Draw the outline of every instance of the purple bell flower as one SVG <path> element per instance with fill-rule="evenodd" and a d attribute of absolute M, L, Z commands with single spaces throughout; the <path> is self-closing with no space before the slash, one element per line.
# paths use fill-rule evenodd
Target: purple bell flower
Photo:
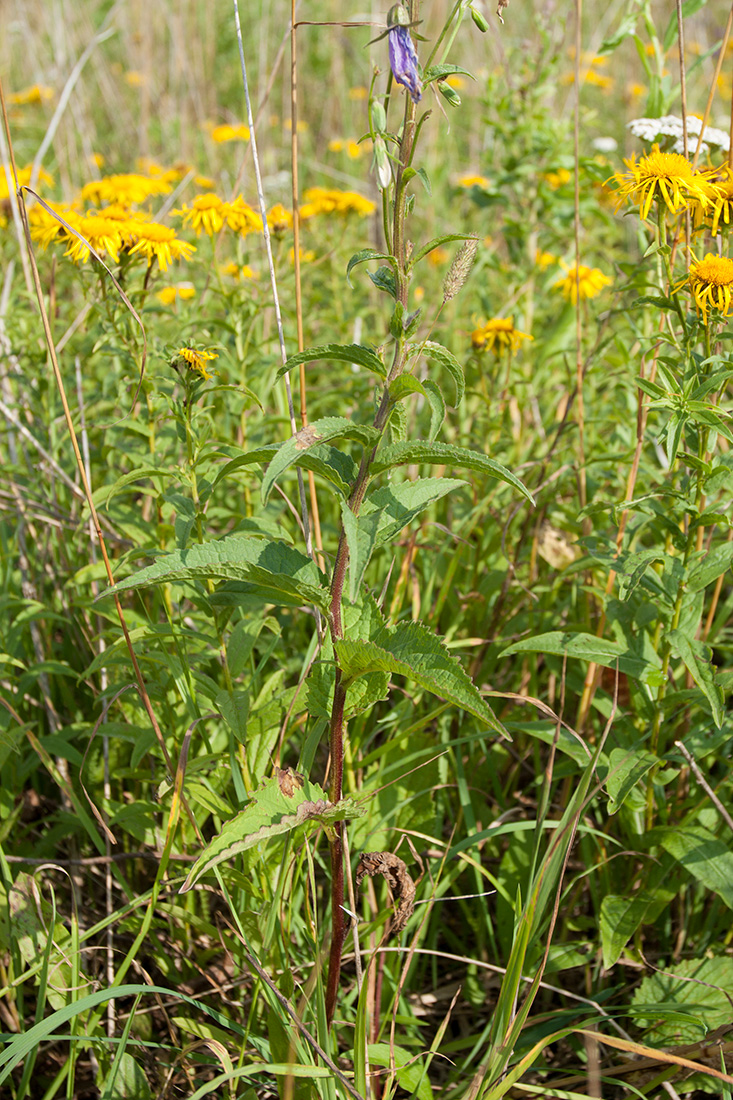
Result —
<path fill-rule="evenodd" d="M 413 102 L 418 103 L 422 97 L 422 87 L 417 66 L 417 54 L 409 32 L 409 16 L 404 6 L 400 2 L 391 8 L 387 17 L 390 63 L 394 79 L 408 89 Z"/>

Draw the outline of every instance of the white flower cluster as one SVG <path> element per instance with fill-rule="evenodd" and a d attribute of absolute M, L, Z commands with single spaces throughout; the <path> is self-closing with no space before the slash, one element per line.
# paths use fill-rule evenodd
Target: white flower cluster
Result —
<path fill-rule="evenodd" d="M 683 129 L 683 120 L 677 116 L 669 115 L 658 118 L 647 118 L 635 119 L 628 123 L 628 127 L 633 135 L 646 142 L 650 142 L 665 137 L 675 138 L 672 150 L 678 153 L 684 152 Z M 730 147 L 729 135 L 722 130 L 707 126 L 703 135 L 705 142 L 701 147 L 701 153 L 706 155 L 711 144 L 724 151 L 728 151 Z M 686 122 L 688 137 L 698 138 L 702 127 L 702 121 L 695 116 L 687 116 Z"/>

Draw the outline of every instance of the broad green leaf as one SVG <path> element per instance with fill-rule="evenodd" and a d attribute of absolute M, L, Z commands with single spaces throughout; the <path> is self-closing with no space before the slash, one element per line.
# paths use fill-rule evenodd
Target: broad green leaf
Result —
<path fill-rule="evenodd" d="M 633 750 L 617 748 L 611 751 L 609 755 L 609 768 L 606 782 L 606 786 L 610 799 L 608 811 L 611 815 L 617 812 L 631 791 L 643 777 L 657 762 L 657 758 L 651 753 L 644 750 Z"/>
<path fill-rule="evenodd" d="M 361 263 L 371 260 L 387 260 L 394 263 L 394 258 L 386 254 L 370 248 L 366 248 L 361 250 L 352 256 L 348 263 L 346 273 L 347 282 L 351 287 L 350 275 L 354 267 Z"/>
<path fill-rule="evenodd" d="M 432 81 L 443 79 L 450 75 L 459 74 L 468 76 L 471 80 L 475 79 L 468 70 L 452 64 L 443 63 L 428 67 L 423 74 L 423 84 L 426 85 Z"/>
<path fill-rule="evenodd" d="M 462 366 L 453 354 L 441 344 L 431 341 L 426 341 L 421 344 L 412 345 L 408 352 L 408 357 L 412 358 L 418 354 L 426 359 L 429 363 L 434 363 L 448 372 L 453 379 L 456 389 L 456 396 L 454 407 L 458 407 L 463 399 L 465 388 L 465 378 Z"/>
<path fill-rule="evenodd" d="M 190 547 L 186 550 L 161 555 L 154 564 L 141 570 L 103 592 L 101 596 L 163 583 L 182 583 L 209 578 L 255 583 L 270 602 L 287 606 L 314 604 L 327 613 L 331 599 L 327 588 L 321 586 L 321 576 L 310 558 L 284 543 L 231 534 L 222 539 Z"/>
<path fill-rule="evenodd" d="M 733 541 L 716 546 L 691 568 L 686 586 L 687 590 L 694 593 L 703 590 L 711 583 L 726 572 L 733 562 Z"/>
<path fill-rule="evenodd" d="M 678 27 L 677 14 L 673 12 L 669 19 L 662 41 L 662 49 L 665 54 L 669 51 L 675 41 L 678 31 Z M 684 0 L 681 6 L 682 20 L 686 19 L 706 6 L 707 0 Z"/>
<path fill-rule="evenodd" d="M 415 481 L 386 485 L 371 492 L 364 502 L 362 513 L 378 510 L 381 514 L 377 545 L 391 542 L 401 530 L 433 503 L 450 493 L 464 487 L 467 483 L 461 479 L 443 478 L 420 478 Z"/>
<path fill-rule="evenodd" d="M 715 667 L 712 663 L 712 652 L 710 648 L 694 638 L 690 638 L 680 630 L 671 630 L 665 636 L 673 651 L 684 663 L 695 682 L 709 702 L 713 719 L 717 727 L 721 728 L 725 715 L 725 702 L 722 690 L 715 678 Z"/>
<path fill-rule="evenodd" d="M 397 297 L 397 286 L 395 276 L 391 268 L 383 265 L 378 268 L 375 272 L 368 272 L 368 277 L 377 288 L 389 294 L 395 301 Z"/>
<path fill-rule="evenodd" d="M 408 622 L 391 629 L 385 629 L 371 642 L 346 639 L 336 641 L 335 645 L 345 681 L 349 682 L 365 674 L 378 671 L 402 675 L 417 683 L 426 690 L 472 714 L 499 734 L 506 736 L 504 729 L 457 659 L 450 654 L 436 635 L 420 622 Z"/>
<path fill-rule="evenodd" d="M 671 855 L 698 881 L 708 889 L 718 894 L 729 908 L 733 908 L 733 853 L 727 845 L 702 826 L 691 825 L 655 830 L 658 834 L 661 845 Z"/>
<path fill-rule="evenodd" d="M 653 923 L 675 896 L 675 889 L 661 886 L 655 890 L 641 890 L 630 897 L 623 895 L 607 895 L 602 899 L 600 917 L 600 929 L 604 968 L 609 969 L 617 962 L 626 946 L 643 923 Z"/>
<path fill-rule="evenodd" d="M 534 505 L 534 499 L 519 479 L 507 469 L 482 453 L 444 443 L 416 440 L 395 443 L 381 449 L 371 467 L 374 474 L 408 463 L 442 465 L 474 470 L 499 479 L 515 487 Z"/>
<path fill-rule="evenodd" d="M 624 643 L 603 639 L 587 633 L 577 632 L 552 631 L 521 640 L 505 648 L 499 656 L 503 657 L 520 652 L 536 652 L 574 657 L 613 669 L 618 665 L 619 670 L 645 683 L 651 673 L 661 668 L 661 663 L 658 658 L 647 660 L 631 652 Z"/>
<path fill-rule="evenodd" d="M 303 453 L 312 448 L 336 439 L 345 438 L 357 440 L 365 446 L 373 446 L 378 442 L 379 434 L 372 426 L 360 425 L 345 417 L 325 417 L 308 425 L 282 444 L 270 462 L 263 480 L 261 493 L 263 503 L 266 504 L 276 480 L 288 467 L 296 463 Z"/>
<path fill-rule="evenodd" d="M 277 774 L 268 779 L 253 795 L 248 806 L 226 824 L 219 835 L 213 839 L 194 864 L 181 888 L 181 892 L 189 891 L 202 875 L 223 861 L 232 859 L 247 850 L 277 835 L 300 828 L 312 822 L 327 826 L 347 818 L 362 816 L 367 811 L 353 799 L 344 799 L 335 804 L 329 802 L 322 788 L 289 769 L 278 770 Z"/>
<path fill-rule="evenodd" d="M 157 478 L 171 478 L 180 479 L 181 474 L 180 470 L 173 468 L 160 468 L 153 466 L 141 466 L 126 473 L 116 480 L 112 486 L 105 485 L 96 490 L 92 497 L 97 506 L 108 506 L 112 499 L 120 490 L 128 485 L 135 484 L 144 480 L 153 480 Z"/>
<path fill-rule="evenodd" d="M 415 1059 L 415 1053 L 398 1046 L 387 1043 L 373 1043 L 368 1045 L 368 1057 L 371 1064 L 388 1068 L 392 1063 L 392 1056 L 394 1056 L 395 1071 L 398 1082 L 402 1089 L 418 1100 L 432 1100 L 433 1093 L 430 1082 L 422 1073 L 421 1058 Z"/>
<path fill-rule="evenodd" d="M 382 379 L 386 379 L 386 368 L 374 351 L 364 345 L 354 344 L 349 345 L 330 344 L 311 348 L 290 356 L 282 366 L 278 369 L 276 377 L 280 377 L 302 363 L 320 360 L 344 362 L 350 364 L 357 364 L 366 368 Z"/>
<path fill-rule="evenodd" d="M 346 501 L 341 501 L 342 524 L 347 543 L 349 554 L 348 568 L 349 572 L 349 599 L 356 603 L 364 574 L 377 541 L 377 534 L 382 516 L 381 511 L 365 512 L 356 516 Z"/>
<path fill-rule="evenodd" d="M 408 372 L 405 372 L 397 377 L 391 384 L 389 388 L 389 393 L 391 401 L 398 401 L 412 394 L 417 393 L 426 396 L 422 383 L 413 375 Z"/>
<path fill-rule="evenodd" d="M 639 1025 L 646 1028 L 645 1040 L 662 1047 L 697 1042 L 703 1039 L 706 1033 L 730 1022 L 733 991 L 733 958 L 723 955 L 712 957 L 683 959 L 643 979 L 633 996 L 632 1002 Z"/>

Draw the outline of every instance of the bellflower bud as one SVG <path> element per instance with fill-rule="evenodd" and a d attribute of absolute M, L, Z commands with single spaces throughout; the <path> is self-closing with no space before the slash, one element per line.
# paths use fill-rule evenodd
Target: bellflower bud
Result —
<path fill-rule="evenodd" d="M 387 18 L 390 63 L 394 79 L 408 89 L 413 102 L 418 103 L 422 97 L 422 87 L 417 67 L 417 55 L 409 31 L 409 16 L 403 4 L 397 3 L 390 9 Z"/>

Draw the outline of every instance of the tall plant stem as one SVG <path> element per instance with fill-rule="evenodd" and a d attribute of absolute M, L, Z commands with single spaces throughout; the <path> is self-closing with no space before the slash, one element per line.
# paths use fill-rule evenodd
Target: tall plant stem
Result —
<path fill-rule="evenodd" d="M 347 691 L 338 657 L 337 642 L 343 638 L 342 601 L 349 555 L 345 532 L 342 525 L 332 576 L 329 623 L 334 649 L 336 671 L 330 729 L 330 802 L 335 803 L 342 799 L 342 791 L 346 697 Z M 398 169 L 396 173 L 392 233 L 386 232 L 386 238 L 392 241 L 395 266 L 397 301 L 407 308 L 409 280 L 409 259 L 404 227 L 407 198 L 407 183 L 404 172 L 411 162 L 416 132 L 416 106 L 409 97 L 406 103 Z M 342 952 L 346 931 L 344 911 L 344 848 L 342 823 L 336 822 L 330 837 L 331 889 L 331 941 L 326 989 L 326 1011 L 329 1024 L 334 1016 L 339 982 Z M 381 436 L 386 427 L 392 405 L 388 388 L 404 368 L 406 357 L 406 341 L 400 337 L 395 343 L 393 359 L 373 424 Z M 378 444 L 369 452 L 365 452 L 348 502 L 351 511 L 358 516 L 370 479 L 370 470 Z M 416 4 L 411 17 L 416 18 Z"/>

